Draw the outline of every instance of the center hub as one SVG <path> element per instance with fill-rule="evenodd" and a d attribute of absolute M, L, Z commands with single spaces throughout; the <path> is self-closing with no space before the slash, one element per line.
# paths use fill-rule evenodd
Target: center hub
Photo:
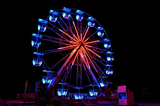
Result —
<path fill-rule="evenodd" d="M 79 41 L 78 45 L 79 43 L 81 46 L 85 46 L 84 45 L 83 41 Z"/>

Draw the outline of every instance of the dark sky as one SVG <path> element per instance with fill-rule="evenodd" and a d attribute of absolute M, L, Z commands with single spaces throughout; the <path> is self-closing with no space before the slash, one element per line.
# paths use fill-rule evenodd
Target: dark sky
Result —
<path fill-rule="evenodd" d="M 150 5 L 143 3 L 136 3 L 132 2 L 124 3 L 120 2 L 110 3 L 103 2 L 88 3 L 84 2 L 78 3 L 68 2 L 67 4 L 58 2 L 38 3 L 28 3 L 22 2 L 22 3 L 14 5 L 10 8 L 10 12 L 7 11 L 5 16 L 7 20 L 5 31 L 5 35 L 0 35 L 5 37 L 5 44 L 1 44 L 2 56 L 1 54 L 2 61 L 2 65 L 0 73 L 0 96 L 4 96 L 9 97 L 18 93 L 23 93 L 24 85 L 26 79 L 29 79 L 29 84 L 34 88 L 35 81 L 39 80 L 41 77 L 41 72 L 42 68 L 33 67 L 31 62 L 32 60 L 32 54 L 33 50 L 30 43 L 32 33 L 37 33 L 37 22 L 38 18 L 44 18 L 47 16 L 50 9 L 54 10 L 65 7 L 72 8 L 76 8 L 86 12 L 93 16 L 105 29 L 108 34 L 109 38 L 111 39 L 112 49 L 114 53 L 115 60 L 113 64 L 114 64 L 114 71 L 113 80 L 114 86 L 123 85 L 127 85 L 127 89 L 128 88 L 137 92 L 142 88 L 146 86 L 157 90 L 159 80 L 158 75 L 159 77 L 158 70 L 159 72 L 158 61 L 159 59 L 157 50 L 159 45 L 155 36 L 155 35 L 159 36 L 155 31 L 156 29 L 153 24 L 155 20 L 154 19 L 154 8 L 152 11 Z"/>

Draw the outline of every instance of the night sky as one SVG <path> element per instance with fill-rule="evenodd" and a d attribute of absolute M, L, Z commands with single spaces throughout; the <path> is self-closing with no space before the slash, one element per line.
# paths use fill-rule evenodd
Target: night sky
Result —
<path fill-rule="evenodd" d="M 103 26 L 111 40 L 112 49 L 114 53 L 115 60 L 113 64 L 114 73 L 112 81 L 115 89 L 119 85 L 127 85 L 127 88 L 132 90 L 135 92 L 139 92 L 142 88 L 147 87 L 151 88 L 151 90 L 158 91 L 160 87 L 158 87 L 159 81 L 158 73 L 160 68 L 158 67 L 159 63 L 158 48 L 159 50 L 157 38 L 155 37 L 159 35 L 155 32 L 156 29 L 153 23 L 156 23 L 154 19 L 154 8 L 152 11 L 150 5 L 143 3 L 136 3 L 132 2 L 124 3 L 120 2 L 106 3 L 97 3 L 98 1 L 92 4 L 84 2 L 78 3 L 78 0 L 77 3 L 62 3 L 58 2 L 38 3 L 24 3 L 26 2 L 19 3 L 10 7 L 10 12 L 6 11 L 7 14 L 3 16 L 8 20 L 5 26 L 5 34 L 1 32 L 1 37 L 4 37 L 4 41 L 1 38 L 1 41 L 6 43 L 1 45 L 1 52 L 3 52 L 1 55 L 2 65 L 1 63 L 0 80 L 0 96 L 5 97 L 12 97 L 19 93 L 23 93 L 24 86 L 25 80 L 29 79 L 29 84 L 34 91 L 34 85 L 37 80 L 41 80 L 41 71 L 44 69 L 41 67 L 32 67 L 32 54 L 33 50 L 30 43 L 32 33 L 37 33 L 37 23 L 39 18 L 46 18 L 48 14 L 50 9 L 54 10 L 65 7 L 72 8 L 76 8 L 86 12 L 93 16 Z"/>

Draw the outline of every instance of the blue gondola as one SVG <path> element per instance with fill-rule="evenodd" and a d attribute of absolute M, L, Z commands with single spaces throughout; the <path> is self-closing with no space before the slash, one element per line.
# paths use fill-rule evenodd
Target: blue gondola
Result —
<path fill-rule="evenodd" d="M 38 48 L 40 46 L 41 42 L 40 41 L 32 40 L 31 39 L 31 43 L 32 47 L 34 47 Z"/>
<path fill-rule="evenodd" d="M 89 91 L 89 95 L 92 96 L 97 96 L 98 94 L 98 90 L 96 90 L 90 89 Z"/>
<path fill-rule="evenodd" d="M 65 11 L 62 13 L 63 18 L 68 19 L 71 17 L 70 11 L 72 10 L 70 9 L 65 7 L 61 10 Z"/>
<path fill-rule="evenodd" d="M 95 23 L 94 20 L 96 20 L 92 17 L 88 17 L 88 26 L 90 27 L 94 27 Z"/>
<path fill-rule="evenodd" d="M 109 49 L 111 46 L 110 42 L 106 42 L 108 43 L 104 43 L 104 48 Z"/>
<path fill-rule="evenodd" d="M 83 19 L 82 13 L 83 15 L 83 11 L 79 10 L 77 10 L 76 13 L 77 13 L 76 18 L 79 22 L 80 21 Z"/>
<path fill-rule="evenodd" d="M 97 34 L 99 37 L 103 37 L 104 35 L 104 28 L 100 27 L 98 27 L 97 30 Z"/>
<path fill-rule="evenodd" d="M 84 97 L 84 93 L 74 93 L 74 99 L 78 100 L 79 99 L 83 99 Z"/>
<path fill-rule="evenodd" d="M 68 92 L 68 89 L 59 89 L 61 88 L 57 89 L 57 92 L 58 96 L 66 96 Z"/>
<path fill-rule="evenodd" d="M 104 48 L 109 49 L 111 47 L 111 43 L 109 42 L 110 40 L 106 38 L 104 39 L 103 40 L 104 44 Z"/>
<path fill-rule="evenodd" d="M 45 32 L 47 28 L 46 24 L 49 22 L 43 19 L 39 19 L 38 22 L 38 31 L 43 32 Z"/>
<path fill-rule="evenodd" d="M 32 33 L 32 36 L 38 38 L 42 38 L 42 35 L 38 34 Z"/>
<path fill-rule="evenodd" d="M 58 12 L 53 10 L 50 10 L 49 14 L 50 12 L 49 19 L 51 22 L 56 22 L 58 18 Z"/>
<path fill-rule="evenodd" d="M 52 81 L 52 79 L 47 76 L 42 76 L 42 83 L 45 84 L 50 84 Z"/>
<path fill-rule="evenodd" d="M 32 61 L 33 66 L 41 66 L 42 62 L 42 60 L 40 58 L 36 57 L 34 57 Z"/>
<path fill-rule="evenodd" d="M 114 57 L 112 56 L 107 56 L 107 61 L 112 62 L 110 61 L 114 61 Z"/>
<path fill-rule="evenodd" d="M 113 73 L 113 69 L 107 69 L 106 72 L 107 75 L 112 75 Z"/>

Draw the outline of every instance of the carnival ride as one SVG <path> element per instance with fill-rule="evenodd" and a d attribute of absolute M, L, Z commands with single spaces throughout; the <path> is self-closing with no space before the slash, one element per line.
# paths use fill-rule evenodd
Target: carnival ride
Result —
<path fill-rule="evenodd" d="M 107 77 L 113 74 L 112 63 L 114 59 L 112 50 L 111 46 L 111 42 L 105 30 L 97 20 L 87 13 L 83 11 L 73 8 L 68 8 L 64 7 L 64 8 L 56 10 L 50 10 L 48 16 L 44 19 L 38 19 L 38 33 L 32 33 L 31 45 L 37 50 L 33 54 L 34 56 L 32 61 L 33 65 L 39 67 L 41 66 L 45 69 L 41 71 L 44 72 L 45 76 L 42 76 L 42 83 L 46 85 L 46 89 L 50 92 L 50 96 L 54 99 L 66 101 L 69 100 L 83 100 L 81 101 L 90 100 L 95 100 L 102 97 L 111 97 L 112 91 L 108 87 L 108 85 L 113 83 L 107 81 Z"/>

